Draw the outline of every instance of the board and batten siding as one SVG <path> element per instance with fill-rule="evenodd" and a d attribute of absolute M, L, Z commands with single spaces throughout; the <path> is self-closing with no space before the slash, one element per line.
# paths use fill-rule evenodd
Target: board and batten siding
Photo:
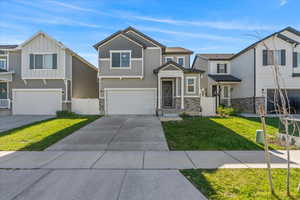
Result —
<path fill-rule="evenodd" d="M 292 73 L 300 73 L 300 68 L 293 68 L 293 51 L 297 51 L 300 52 L 300 47 L 293 48 L 293 45 L 285 41 L 275 37 L 272 37 L 264 41 L 265 45 L 261 43 L 256 46 L 256 96 L 261 97 L 263 94 L 262 89 L 271 89 L 275 87 L 274 75 L 273 74 L 273 69 L 271 65 L 263 66 L 263 58 L 262 54 L 266 44 L 270 50 L 279 50 L 286 49 L 286 65 L 282 66 L 279 66 L 279 71 L 281 78 L 285 81 L 280 83 L 287 88 L 292 89 L 299 89 L 300 83 L 300 77 L 292 77 Z M 300 38 L 295 36 L 293 37 L 300 42 Z M 287 35 L 290 36 L 292 35 Z"/>
<path fill-rule="evenodd" d="M 65 60 L 66 55 L 66 51 L 59 46 L 58 46 L 56 42 L 48 38 L 42 34 L 40 34 L 34 38 L 22 47 L 22 67 L 21 74 L 23 79 L 63 79 L 65 78 L 65 67 L 66 63 Z M 30 54 L 40 54 L 38 53 L 45 54 L 52 54 L 56 53 L 57 55 L 57 69 L 30 69 Z"/>

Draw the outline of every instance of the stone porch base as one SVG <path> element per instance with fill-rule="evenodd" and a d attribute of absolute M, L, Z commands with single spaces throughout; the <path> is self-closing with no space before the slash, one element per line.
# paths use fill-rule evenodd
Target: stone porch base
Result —
<path fill-rule="evenodd" d="M 231 99 L 231 103 L 232 107 L 236 109 L 238 112 L 247 113 L 257 113 L 260 104 L 261 106 L 261 104 L 265 105 L 265 98 L 263 97 L 248 97 L 246 98 L 239 98 Z M 254 105 L 255 102 L 255 107 Z"/>

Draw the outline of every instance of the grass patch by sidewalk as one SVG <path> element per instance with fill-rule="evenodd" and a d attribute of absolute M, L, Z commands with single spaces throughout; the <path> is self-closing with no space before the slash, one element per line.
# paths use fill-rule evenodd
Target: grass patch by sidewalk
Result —
<path fill-rule="evenodd" d="M 41 151 L 77 130 L 99 118 L 99 116 L 73 116 L 69 117 L 62 117 L 54 118 L 38 122 L 0 133 L 0 150 L 5 151 L 16 151 L 20 150 L 29 151 Z"/>
<path fill-rule="evenodd" d="M 215 200 L 240 200 L 245 199 L 249 200 L 253 199 L 258 200 L 293 200 L 300 199 L 300 195 L 297 191 L 297 187 L 300 179 L 300 169 L 291 169 L 291 191 L 292 197 L 288 198 L 285 193 L 286 189 L 286 183 L 285 185 L 286 175 L 286 169 L 272 169 L 272 175 L 276 193 L 277 196 L 271 196 L 269 189 L 266 169 L 228 169 L 208 170 L 193 169 L 189 170 L 181 170 L 181 173 L 197 187 L 207 198 Z"/>
<path fill-rule="evenodd" d="M 171 122 L 162 122 L 170 150 L 259 150 L 263 149 L 263 145 L 258 144 L 255 142 L 256 132 L 257 129 L 261 129 L 260 118 L 230 117 L 226 118 L 216 117 L 185 117 L 183 121 Z M 270 145 L 271 149 L 285 149 L 274 142 L 278 131 L 278 124 L 279 122 L 277 118 L 267 118 L 267 131 L 271 136 L 271 143 Z"/>

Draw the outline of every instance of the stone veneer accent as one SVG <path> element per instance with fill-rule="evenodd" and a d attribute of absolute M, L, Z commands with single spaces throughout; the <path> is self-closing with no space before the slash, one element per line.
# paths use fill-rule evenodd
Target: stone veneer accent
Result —
<path fill-rule="evenodd" d="M 184 112 L 185 112 L 191 115 L 200 115 L 201 112 L 200 97 L 185 97 L 184 100 Z"/>
<path fill-rule="evenodd" d="M 104 98 L 100 98 L 99 100 L 99 104 L 100 114 L 105 114 L 105 107 L 104 109 L 105 105 L 105 101 Z"/>
<path fill-rule="evenodd" d="M 263 97 L 249 97 L 245 98 L 239 98 L 231 99 L 231 103 L 232 107 L 236 109 L 238 112 L 251 113 L 257 113 L 258 108 L 261 104 L 265 105 L 265 98 Z M 256 110 L 254 112 L 254 98 L 255 100 L 255 106 Z"/>

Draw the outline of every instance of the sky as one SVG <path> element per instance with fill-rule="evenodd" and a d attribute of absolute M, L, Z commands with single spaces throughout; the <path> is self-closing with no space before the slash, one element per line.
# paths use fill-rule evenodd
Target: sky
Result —
<path fill-rule="evenodd" d="M 97 61 L 97 51 L 91 46 L 117 31 L 132 26 L 166 46 L 179 46 L 187 48 L 197 53 L 236 53 L 262 37 L 289 26 L 300 30 L 300 14 L 299 10 L 300 0 L 179 0 L 106 0 L 0 0 L 0 44 L 20 44 L 38 31 L 44 31 L 95 65 Z"/>

